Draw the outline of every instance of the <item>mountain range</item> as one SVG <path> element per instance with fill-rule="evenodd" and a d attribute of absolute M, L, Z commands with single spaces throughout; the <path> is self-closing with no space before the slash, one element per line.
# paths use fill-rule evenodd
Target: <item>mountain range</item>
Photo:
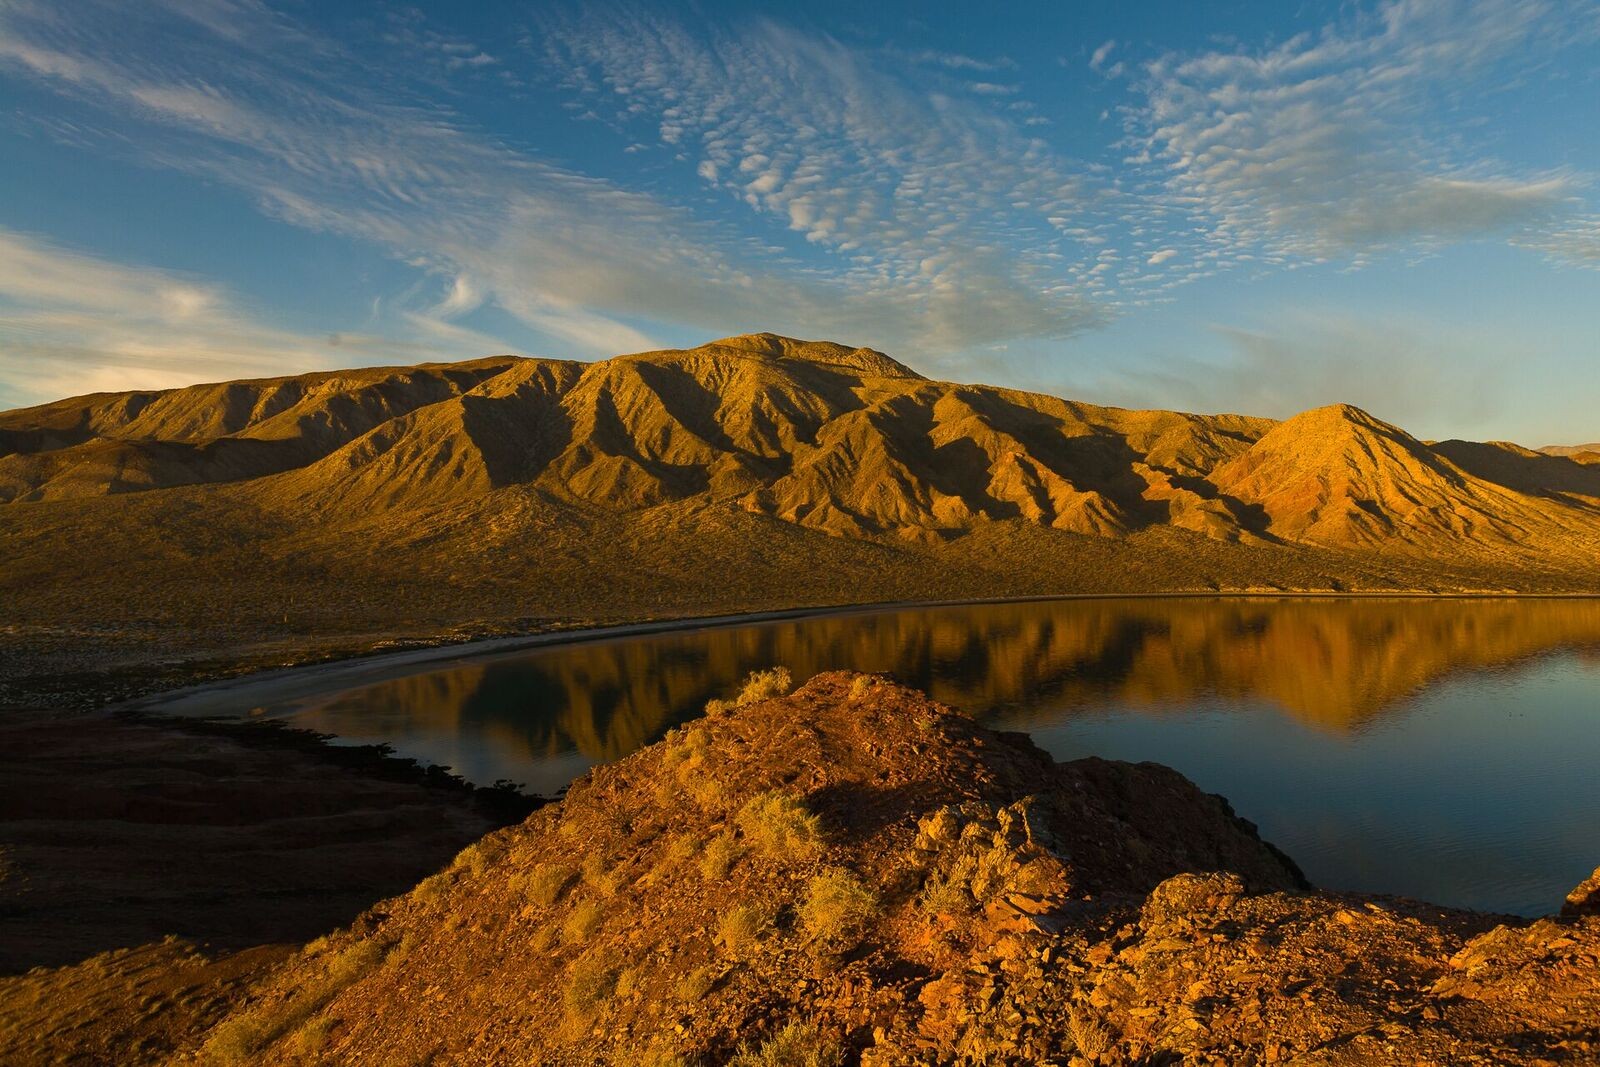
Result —
<path fill-rule="evenodd" d="M 1423 441 L 1354 407 L 1337 403 L 1286 419 L 1115 409 L 1004 388 L 934 381 L 876 350 L 759 334 L 593 362 L 500 356 L 459 363 L 337 371 L 155 391 L 94 394 L 0 414 L 0 588 L 16 606 L 14 634 L 135 618 L 171 627 L 317 632 L 443 627 L 472 619 L 613 617 L 808 603 L 1110 591 L 1344 589 L 1592 590 L 1600 546 L 1600 468 L 1581 447 L 1559 455 L 1502 442 Z"/>

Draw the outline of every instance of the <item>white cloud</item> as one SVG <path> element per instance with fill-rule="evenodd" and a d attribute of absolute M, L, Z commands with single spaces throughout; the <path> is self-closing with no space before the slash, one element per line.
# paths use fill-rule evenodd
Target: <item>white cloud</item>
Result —
<path fill-rule="evenodd" d="M 302 334 L 263 323 L 218 286 L 184 274 L 114 262 L 0 228 L 0 407 L 18 406 L 99 390 L 170 387 L 203 381 L 294 373 L 330 366 L 386 360 L 400 363 L 461 354 L 464 336 L 441 335 L 440 330 L 463 331 L 420 314 L 408 316 L 400 339 L 358 334 L 333 337 Z M 506 350 L 504 345 L 478 335 L 464 347 L 477 354 Z"/>
<path fill-rule="evenodd" d="M 1206 243 L 1225 252 L 1253 251 L 1316 260 L 1355 259 L 1377 251 L 1543 229 L 1568 208 L 1575 184 L 1567 173 L 1519 173 L 1491 160 L 1472 157 L 1451 138 L 1453 115 L 1473 102 L 1459 97 L 1462 87 L 1528 67 L 1572 41 L 1593 40 L 1600 23 L 1594 5 L 1538 0 L 1397 0 L 1350 24 L 1296 37 L 1274 48 L 1165 56 L 1149 65 L 1142 86 L 1146 103 L 1134 113 L 1131 128 L 1145 155 L 1164 172 L 1165 202 L 1204 217 Z"/>
<path fill-rule="evenodd" d="M 1147 257 L 1146 263 L 1150 265 L 1158 265 L 1176 257 L 1179 253 L 1176 249 L 1168 248 L 1164 248 L 1154 252 Z"/>
<path fill-rule="evenodd" d="M 1114 39 L 1105 42 L 1094 50 L 1090 60 L 1090 67 L 1098 71 L 1109 57 L 1117 43 Z"/>

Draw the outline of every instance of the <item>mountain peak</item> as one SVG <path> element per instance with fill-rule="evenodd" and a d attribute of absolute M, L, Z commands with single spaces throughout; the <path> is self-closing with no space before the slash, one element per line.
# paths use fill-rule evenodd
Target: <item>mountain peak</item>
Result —
<path fill-rule="evenodd" d="M 809 341 L 787 337 L 767 332 L 731 336 L 705 344 L 700 349 L 730 349 L 743 353 L 774 359 L 794 360 L 844 367 L 876 377 L 922 379 L 922 375 L 880 351 L 863 347 L 851 347 L 830 341 Z"/>

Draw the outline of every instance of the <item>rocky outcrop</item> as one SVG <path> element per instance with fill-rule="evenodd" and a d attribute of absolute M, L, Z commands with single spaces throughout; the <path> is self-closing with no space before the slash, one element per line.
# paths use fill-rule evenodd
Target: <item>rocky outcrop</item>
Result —
<path fill-rule="evenodd" d="M 1600 1035 L 1600 917 L 1576 916 L 1518 926 L 1426 905 L 1317 892 L 1225 804 L 1164 767 L 1089 760 L 1057 765 L 1020 735 L 993 733 L 920 694 L 869 675 L 821 674 L 790 696 L 726 702 L 652 746 L 579 779 L 564 799 L 485 839 L 405 896 L 380 904 L 346 930 L 309 946 L 213 1029 L 191 1060 L 225 1055 L 251 1062 L 389 1063 L 724 1064 L 767 1043 L 771 1062 L 872 1065 L 1205 1063 L 1592 1062 Z"/>

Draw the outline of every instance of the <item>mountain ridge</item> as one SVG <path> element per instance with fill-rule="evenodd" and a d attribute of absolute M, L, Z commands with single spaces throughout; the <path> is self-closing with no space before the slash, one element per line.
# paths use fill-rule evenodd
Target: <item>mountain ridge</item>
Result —
<path fill-rule="evenodd" d="M 167 489 L 186 484 L 248 485 L 263 501 L 326 510 L 355 507 L 400 508 L 479 499 L 507 486 L 526 486 L 551 499 L 633 511 L 683 501 L 735 507 L 838 536 L 933 541 L 960 536 L 976 524 L 1013 519 L 1080 535 L 1114 537 L 1165 525 L 1226 542 L 1281 542 L 1381 551 L 1536 553 L 1549 541 L 1600 544 L 1600 472 L 1572 460 L 1502 443 L 1425 443 L 1349 404 L 1328 405 L 1284 420 L 1105 407 L 1012 389 L 933 381 L 879 351 L 762 333 L 725 338 L 693 349 L 636 353 L 593 363 L 513 356 L 212 384 L 167 391 L 93 395 L 0 414 L 0 501 L 25 503 Z"/>

